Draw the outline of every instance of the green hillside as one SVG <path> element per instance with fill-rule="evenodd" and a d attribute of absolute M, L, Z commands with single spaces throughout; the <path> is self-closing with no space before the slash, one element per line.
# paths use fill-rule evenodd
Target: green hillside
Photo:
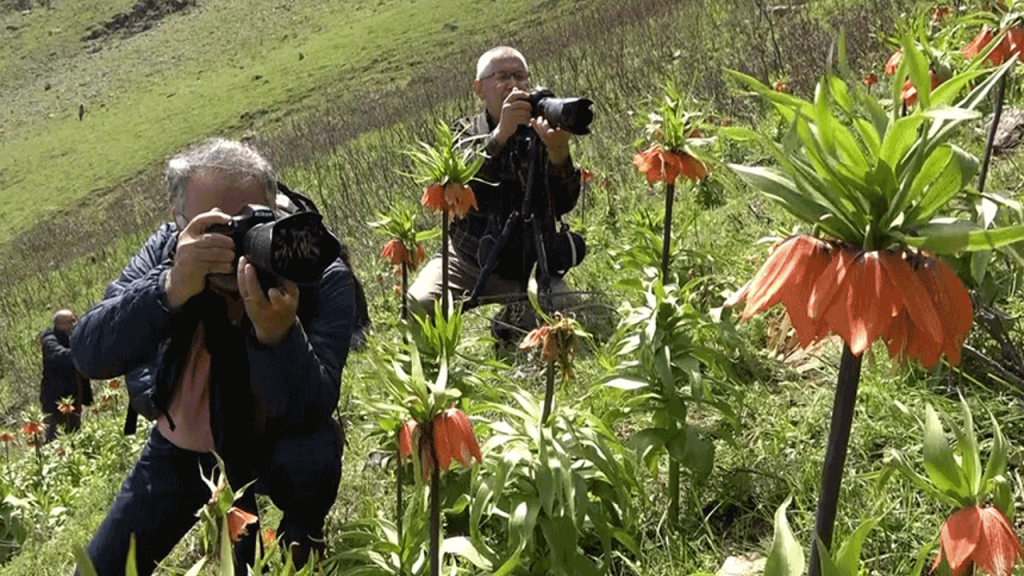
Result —
<path fill-rule="evenodd" d="M 82 41 L 91 28 L 132 7 L 132 2 L 52 2 L 52 9 L 37 7 L 26 14 L 10 9 L 0 12 L 0 92 L 4 94 L 0 138 L 0 244 L 26 228 L 43 215 L 73 205 L 91 193 L 114 186 L 187 144 L 213 133 L 263 132 L 319 101 L 405 86 L 413 78 L 420 77 L 497 36 L 490 22 L 502 22 L 502 35 L 510 35 L 583 8 L 572 2 L 425 0 L 366 2 L 291 2 L 257 1 L 206 2 L 159 20 L 152 29 L 124 38 L 116 33 L 102 40 Z M 601 2 L 577 3 L 590 11 Z M 86 108 L 82 121 L 78 117 L 79 102 Z"/>

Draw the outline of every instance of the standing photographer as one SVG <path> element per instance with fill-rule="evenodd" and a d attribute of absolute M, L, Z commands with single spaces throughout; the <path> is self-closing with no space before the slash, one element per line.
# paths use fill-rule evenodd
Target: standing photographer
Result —
<path fill-rule="evenodd" d="M 574 207 L 580 194 L 580 173 L 570 158 L 569 132 L 553 128 L 543 116 L 534 116 L 529 92 L 529 70 L 524 56 L 514 48 L 502 46 L 487 51 L 479 57 L 473 88 L 486 107 L 478 116 L 460 120 L 457 126 L 463 138 L 476 137 L 487 158 L 471 185 L 479 208 L 452 222 L 449 261 L 449 284 L 456 297 L 470 294 L 481 275 L 493 248 L 511 214 L 521 210 L 526 189 L 524 142 L 529 138 L 538 138 L 543 158 L 534 178 L 534 187 L 542 192 L 533 196 L 534 216 L 546 223 L 546 233 L 553 234 L 554 222 Z M 478 296 L 480 303 L 496 302 L 507 303 L 525 300 L 528 278 L 537 258 L 528 226 L 519 217 L 499 252 L 492 270 L 484 279 Z M 424 268 L 410 289 L 410 297 L 429 313 L 441 295 L 442 254 L 437 254 Z M 553 271 L 551 277 L 551 292 L 556 293 L 568 290 L 560 275 Z"/>
<path fill-rule="evenodd" d="M 171 159 L 165 172 L 173 222 L 160 227 L 107 290 L 103 301 L 83 316 L 72 338 L 74 362 L 83 373 L 97 379 L 124 374 L 134 409 L 156 421 L 141 455 L 87 549 L 100 576 L 123 574 L 131 535 L 135 535 L 138 573 L 147 576 L 196 522 L 196 512 L 212 497 L 200 474 L 209 475 L 215 463 L 214 450 L 223 458 L 231 486 L 236 490 L 254 479 L 255 483 L 235 505 L 250 513 L 257 514 L 255 492 L 267 494 L 284 515 L 277 532 L 301 566 L 312 549 L 323 550 L 323 520 L 335 500 L 341 472 L 342 433 L 332 416 L 340 395 L 340 382 L 353 328 L 354 293 L 352 273 L 337 258 L 318 276 L 320 280 L 302 288 L 284 278 L 266 292 L 250 259 L 237 255 L 233 238 L 209 229 L 233 223 L 232 215 L 252 204 L 274 207 L 278 190 L 271 164 L 243 143 L 214 138 Z M 235 545 L 235 574 L 245 574 L 254 557 L 258 524 Z"/>

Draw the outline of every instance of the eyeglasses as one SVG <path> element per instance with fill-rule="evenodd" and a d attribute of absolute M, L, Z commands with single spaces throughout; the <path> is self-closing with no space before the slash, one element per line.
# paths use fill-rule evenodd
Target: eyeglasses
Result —
<path fill-rule="evenodd" d="M 509 82 L 511 79 L 521 83 L 526 81 L 530 78 L 528 72 L 522 71 L 509 72 L 507 71 L 497 71 L 481 78 L 481 80 L 493 78 L 499 82 Z"/>

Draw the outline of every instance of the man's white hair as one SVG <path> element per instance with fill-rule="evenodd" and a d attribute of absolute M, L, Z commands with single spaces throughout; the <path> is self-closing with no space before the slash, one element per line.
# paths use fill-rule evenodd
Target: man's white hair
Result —
<path fill-rule="evenodd" d="M 480 56 L 477 62 L 476 75 L 476 79 L 480 80 L 490 74 L 493 62 L 500 59 L 515 58 L 521 61 L 524 68 L 528 71 L 528 66 L 525 58 L 521 52 L 514 48 L 507 46 L 498 46 L 487 51 Z"/>
<path fill-rule="evenodd" d="M 251 179 L 259 182 L 264 191 L 266 205 L 274 209 L 277 192 L 277 178 L 269 162 L 252 147 L 242 142 L 216 138 L 212 138 L 177 155 L 169 161 L 165 174 L 165 180 L 169 203 L 180 214 L 185 215 L 185 193 L 188 180 L 195 174 L 204 170 L 217 170 L 236 176 L 241 179 Z M 192 217 L 196 215 L 186 215 Z"/>

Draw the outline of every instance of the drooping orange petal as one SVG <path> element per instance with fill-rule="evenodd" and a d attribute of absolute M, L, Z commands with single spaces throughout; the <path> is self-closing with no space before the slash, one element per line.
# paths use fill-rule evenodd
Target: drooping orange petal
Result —
<path fill-rule="evenodd" d="M 827 311 L 834 303 L 846 278 L 850 264 L 856 256 L 857 252 L 848 247 L 844 246 L 836 250 L 829 264 L 815 282 L 807 301 L 807 314 L 813 320 L 819 320 L 824 318 Z"/>
<path fill-rule="evenodd" d="M 949 301 L 949 306 L 952 311 L 950 319 L 946 321 L 950 328 L 950 333 L 946 344 L 955 348 L 959 352 L 973 324 L 973 307 L 970 295 L 957 275 L 947 263 L 935 258 L 934 263 L 941 284 L 945 289 L 946 296 Z"/>
<path fill-rule="evenodd" d="M 791 289 L 797 284 L 808 280 L 803 275 L 807 263 L 812 256 L 817 245 L 815 238 L 804 235 L 796 235 L 788 238 L 777 246 L 752 280 L 746 294 L 746 306 L 742 315 L 744 320 L 781 302 L 785 291 Z"/>
<path fill-rule="evenodd" d="M 1008 42 L 1009 57 L 1015 53 L 1019 62 L 1024 62 L 1024 29 L 1017 27 L 1010 27 L 1007 32 L 1006 38 Z"/>
<path fill-rule="evenodd" d="M 682 157 L 675 152 L 662 149 L 660 152 L 662 159 L 664 173 L 662 179 L 665 183 L 674 184 L 678 178 L 682 173 L 684 169 Z"/>
<path fill-rule="evenodd" d="M 952 365 L 958 365 L 961 358 L 961 348 L 973 323 L 973 308 L 969 294 L 953 270 L 945 262 L 933 257 L 921 259 L 916 275 L 921 281 L 941 320 L 942 327 L 941 340 L 941 351 Z"/>
<path fill-rule="evenodd" d="M 383 246 L 381 256 L 384 259 L 397 266 L 403 263 L 409 263 L 409 256 L 408 251 L 402 241 L 398 239 L 392 239 Z"/>
<path fill-rule="evenodd" d="M 478 443 L 475 437 L 471 423 L 466 415 L 462 411 L 455 408 L 452 408 L 445 412 L 449 414 L 451 429 L 457 434 L 458 440 L 454 454 L 455 458 L 465 467 L 472 467 L 474 457 L 478 462 L 482 462 L 482 454 Z"/>
<path fill-rule="evenodd" d="M 444 190 L 440 183 L 435 182 L 426 187 L 421 198 L 421 204 L 425 207 L 429 208 L 433 211 L 438 212 L 442 210 L 445 204 L 444 197 Z"/>
<path fill-rule="evenodd" d="M 448 207 L 454 216 L 459 217 L 465 216 L 470 210 L 477 207 L 475 196 L 470 186 L 451 182 L 445 187 L 445 196 L 448 203 Z"/>
<path fill-rule="evenodd" d="M 940 555 L 933 566 L 933 571 L 941 562 L 941 556 L 944 555 L 949 565 L 953 576 L 964 576 L 971 564 L 971 558 L 974 553 L 982 534 L 980 509 L 975 506 L 959 509 L 945 521 L 940 531 L 940 540 L 941 546 Z"/>
<path fill-rule="evenodd" d="M 920 332 L 938 348 L 942 348 L 943 338 L 943 331 L 942 322 L 929 292 L 909 263 L 903 258 L 901 253 L 889 253 L 892 255 L 885 258 L 883 263 L 886 273 L 899 297 L 899 308 L 906 307 L 910 319 Z"/>
<path fill-rule="evenodd" d="M 839 284 L 839 293 L 832 306 L 828 307 L 824 316 L 828 326 L 842 337 L 854 355 L 860 355 L 876 339 L 882 336 L 887 332 L 892 321 L 893 295 L 893 287 L 884 273 L 877 250 L 860 253 L 851 261 L 846 273 L 845 281 Z"/>
<path fill-rule="evenodd" d="M 895 74 L 900 63 L 902 59 L 902 48 L 893 53 L 887 61 L 885 67 L 885 74 L 891 76 Z"/>
<path fill-rule="evenodd" d="M 403 423 L 399 431 L 399 456 L 402 461 L 412 456 L 413 437 L 418 425 L 415 420 L 410 419 Z"/>
<path fill-rule="evenodd" d="M 982 52 L 991 40 L 995 37 L 992 31 L 989 27 L 985 26 L 983 28 L 961 51 L 964 57 L 968 59 L 972 59 Z"/>
<path fill-rule="evenodd" d="M 908 77 L 903 86 L 901 91 L 900 98 L 907 106 L 913 105 L 916 101 L 918 96 L 916 87 L 913 84 L 910 78 Z"/>
<path fill-rule="evenodd" d="M 519 348 L 524 350 L 529 348 L 541 346 L 548 336 L 549 327 L 545 324 L 529 332 L 520 344 Z"/>
<path fill-rule="evenodd" d="M 907 360 L 907 352 L 909 333 L 911 322 L 907 311 L 905 308 L 899 311 L 899 312 L 890 325 L 889 331 L 885 339 L 888 349 L 890 359 L 895 359 L 902 364 Z"/>
<path fill-rule="evenodd" d="M 704 163 L 695 157 L 684 153 L 681 159 L 682 165 L 681 175 L 692 181 L 703 181 L 707 176 L 707 168 Z"/>
<path fill-rule="evenodd" d="M 635 155 L 633 159 L 633 162 L 640 172 L 644 173 L 649 183 L 653 183 L 662 179 L 663 160 L 660 153 L 660 149 L 657 145 L 653 145 L 646 150 Z"/>
<path fill-rule="evenodd" d="M 791 323 L 803 347 L 808 346 L 822 335 L 819 321 L 810 317 L 807 312 L 807 300 L 815 283 L 830 263 L 833 256 L 831 246 L 826 242 L 808 235 L 798 235 L 789 238 L 779 245 L 745 289 L 746 306 L 742 315 L 745 319 L 780 302 L 784 303 Z"/>
<path fill-rule="evenodd" d="M 241 537 L 247 533 L 247 526 L 255 523 L 259 520 L 257 516 L 237 507 L 233 507 L 227 511 L 227 523 L 229 535 L 232 542 L 238 542 Z"/>
<path fill-rule="evenodd" d="M 1022 553 L 1021 545 L 1013 528 L 1000 510 L 992 506 L 986 506 L 980 510 L 982 536 L 973 554 L 973 561 L 988 573 L 994 576 L 1010 576 L 1016 563 L 1020 560 Z"/>

